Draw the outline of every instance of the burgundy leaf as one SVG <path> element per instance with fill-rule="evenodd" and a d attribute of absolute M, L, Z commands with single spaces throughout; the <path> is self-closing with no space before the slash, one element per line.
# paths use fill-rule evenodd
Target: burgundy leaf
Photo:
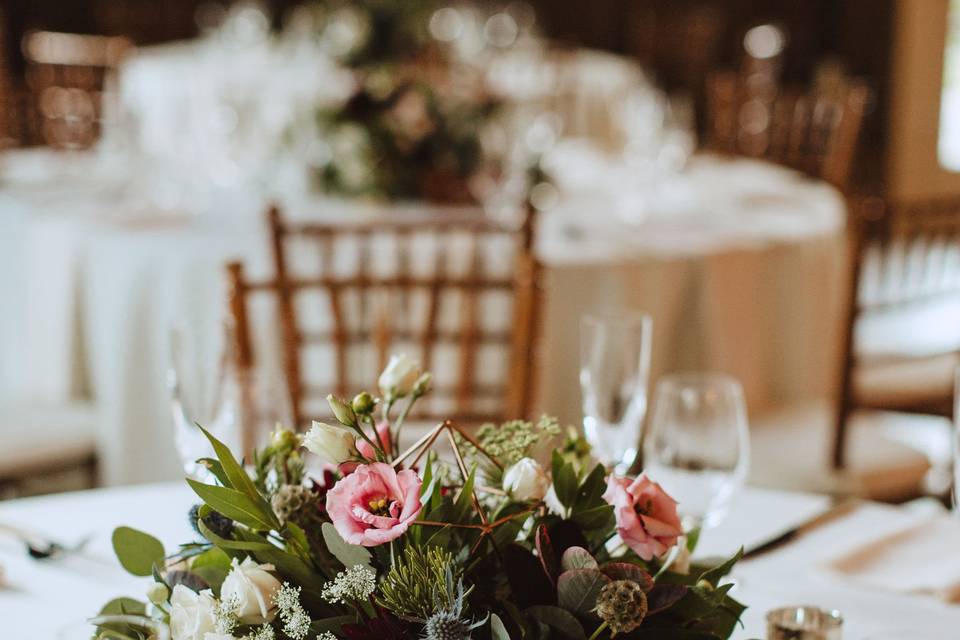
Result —
<path fill-rule="evenodd" d="M 688 587 L 684 585 L 657 585 L 648 595 L 648 616 L 661 612 L 669 608 L 683 598 L 688 593 Z"/>
<path fill-rule="evenodd" d="M 545 573 L 552 583 L 556 584 L 558 574 L 557 559 L 551 540 L 550 536 L 545 525 L 541 524 L 538 528 L 536 533 L 535 540 L 536 547 L 541 565 Z"/>
<path fill-rule="evenodd" d="M 644 592 L 650 593 L 654 586 L 654 582 L 652 576 L 641 567 L 635 564 L 627 562 L 613 562 L 605 565 L 601 568 L 602 572 L 613 580 L 630 580 L 635 582 L 640 585 Z"/>

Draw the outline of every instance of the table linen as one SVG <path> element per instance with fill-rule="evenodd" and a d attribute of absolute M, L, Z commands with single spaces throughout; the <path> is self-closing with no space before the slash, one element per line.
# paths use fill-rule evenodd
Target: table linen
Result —
<path fill-rule="evenodd" d="M 578 372 L 579 319 L 586 313 L 649 312 L 654 320 L 652 375 L 683 369 L 719 370 L 741 379 L 751 411 L 829 394 L 841 314 L 843 200 L 830 186 L 760 162 L 697 157 L 679 182 L 685 204 L 669 205 L 640 222 L 627 222 L 613 214 L 613 203 L 570 189 L 557 208 L 542 215 L 537 251 L 544 263 L 544 302 L 537 407 L 575 425 L 581 419 Z M 55 404 L 92 396 L 96 401 L 102 481 L 115 484 L 173 479 L 179 472 L 165 383 L 170 327 L 187 325 L 204 340 L 217 341 L 224 311 L 223 263 L 242 258 L 253 277 L 271 272 L 262 195 L 224 191 L 211 200 L 166 210 L 145 200 L 136 178 L 144 169 L 87 162 L 88 169 L 47 181 L 37 178 L 37 155 L 7 154 L 0 177 L 0 245 L 0 308 L 0 399 Z M 310 196 L 283 201 L 286 214 L 320 219 L 385 214 L 377 205 Z"/>
<path fill-rule="evenodd" d="M 82 622 L 110 598 L 122 595 L 142 598 L 150 580 L 130 577 L 116 563 L 110 547 L 111 529 L 122 524 L 147 531 L 159 538 L 168 549 L 194 537 L 185 514 L 195 499 L 184 482 L 97 490 L 0 503 L 0 522 L 46 535 L 68 543 L 91 537 L 82 554 L 44 563 L 28 558 L 22 545 L 0 534 L 0 563 L 5 570 L 8 587 L 0 592 L 0 628 L 8 639 L 86 640 L 89 629 Z M 845 615 L 845 640 L 861 640 L 876 632 L 900 630 L 946 638 L 960 623 L 960 607 L 951 606 L 933 597 L 886 592 L 841 580 L 823 566 L 839 549 L 853 548 L 870 541 L 877 531 L 903 521 L 903 510 L 866 503 L 849 514 L 815 530 L 792 543 L 738 564 L 734 571 L 735 597 L 748 605 L 743 628 L 734 633 L 734 640 L 764 637 L 764 612 L 777 607 L 804 604 L 840 609 Z M 823 507 L 822 497 L 770 491 L 747 487 L 735 504 L 727 523 L 704 533 L 704 550 L 734 548 L 743 543 L 744 522 L 748 522 L 756 540 L 780 534 L 790 509 L 806 515 Z"/>

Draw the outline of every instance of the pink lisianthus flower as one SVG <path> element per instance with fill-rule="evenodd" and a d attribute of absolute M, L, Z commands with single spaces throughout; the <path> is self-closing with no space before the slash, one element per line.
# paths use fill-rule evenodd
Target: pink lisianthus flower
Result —
<path fill-rule="evenodd" d="M 391 448 L 391 436 L 389 423 L 385 422 L 379 422 L 376 426 L 377 435 L 380 445 L 385 451 L 389 452 Z M 376 456 L 374 449 L 366 440 L 359 438 L 356 441 L 356 446 L 361 455 L 368 460 L 374 460 Z"/>
<path fill-rule="evenodd" d="M 398 472 L 386 463 L 372 463 L 358 466 L 351 474 L 341 479 L 327 494 L 326 509 L 338 533 L 347 543 L 371 547 L 394 540 L 406 531 L 421 509 L 420 496 L 421 481 L 414 470 L 405 470 Z"/>
<path fill-rule="evenodd" d="M 677 503 L 658 484 L 651 481 L 644 474 L 632 480 L 624 477 L 617 477 L 611 474 L 603 499 L 613 506 L 618 533 L 625 543 L 645 561 L 661 555 L 676 544 L 679 536 L 684 533 L 677 511 Z"/>

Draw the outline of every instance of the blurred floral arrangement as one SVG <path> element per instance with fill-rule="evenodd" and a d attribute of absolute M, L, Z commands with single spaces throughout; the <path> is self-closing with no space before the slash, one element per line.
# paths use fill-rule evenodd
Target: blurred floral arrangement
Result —
<path fill-rule="evenodd" d="M 318 178 L 324 190 L 351 196 L 368 196 L 395 199 L 425 199 L 448 203 L 468 203 L 476 200 L 476 190 L 468 183 L 481 172 L 496 172 L 496 161 L 481 145 L 482 131 L 501 108 L 501 100 L 490 91 L 481 59 L 464 57 L 456 41 L 467 37 L 466 23 L 483 24 L 473 16 L 475 9 L 447 7 L 436 0 L 364 0 L 360 2 L 328 0 L 315 6 L 321 39 L 330 55 L 354 75 L 354 91 L 344 103 L 318 111 L 319 136 L 328 143 L 327 162 L 318 168 Z M 507 48 L 516 36 L 508 37 L 486 34 L 489 47 Z"/>
<path fill-rule="evenodd" d="M 380 398 L 362 392 L 350 402 L 331 396 L 327 399 L 340 425 L 316 424 L 304 435 L 277 428 L 269 445 L 255 453 L 245 468 L 220 441 L 205 432 L 217 457 L 201 460 L 218 484 L 187 480 L 202 501 L 188 516 L 199 537 L 169 554 L 158 539 L 125 526 L 114 531 L 113 544 L 121 565 L 136 576 L 152 577 L 145 602 L 129 598 L 113 599 L 93 620 L 99 639 L 214 640 L 372 640 L 418 638 L 433 640 L 553 638 L 592 640 L 611 638 L 717 639 L 730 637 L 744 609 L 721 580 L 741 555 L 710 567 L 692 565 L 689 557 L 698 537 L 695 531 L 684 534 L 674 500 L 649 478 L 619 478 L 590 463 L 588 446 L 572 431 L 554 452 L 548 470 L 533 458 L 537 444 L 552 440 L 562 432 L 554 419 L 483 426 L 474 436 L 445 421 L 402 452 L 397 445 L 405 416 L 430 387 L 430 377 L 408 358 L 395 356 L 379 378 Z M 307 474 L 307 452 L 326 463 L 321 476 Z M 436 452 L 442 437 L 452 446 L 454 463 L 443 462 Z"/>

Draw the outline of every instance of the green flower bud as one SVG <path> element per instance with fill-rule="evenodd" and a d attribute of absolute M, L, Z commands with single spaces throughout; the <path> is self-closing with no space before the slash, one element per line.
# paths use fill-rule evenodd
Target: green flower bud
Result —
<path fill-rule="evenodd" d="M 419 397 L 425 395 L 430 389 L 432 377 L 430 372 L 426 372 L 419 376 L 414 385 L 412 392 L 414 396 Z"/>
<path fill-rule="evenodd" d="M 165 584 L 159 582 L 155 582 L 146 590 L 146 595 L 149 601 L 155 605 L 159 606 L 166 603 L 170 594 L 169 590 Z"/>
<path fill-rule="evenodd" d="M 353 427 L 357 426 L 357 420 L 354 412 L 350 405 L 343 400 L 331 394 L 326 397 L 328 402 L 337 420 L 342 424 L 349 427 Z"/>
<path fill-rule="evenodd" d="M 355 396 L 352 401 L 352 408 L 356 415 L 368 415 L 373 412 L 376 403 L 372 395 L 364 391 Z"/>
<path fill-rule="evenodd" d="M 274 450 L 279 453 L 288 453 L 299 446 L 299 438 L 293 431 L 283 428 L 278 424 L 271 437 L 271 445 Z"/>

